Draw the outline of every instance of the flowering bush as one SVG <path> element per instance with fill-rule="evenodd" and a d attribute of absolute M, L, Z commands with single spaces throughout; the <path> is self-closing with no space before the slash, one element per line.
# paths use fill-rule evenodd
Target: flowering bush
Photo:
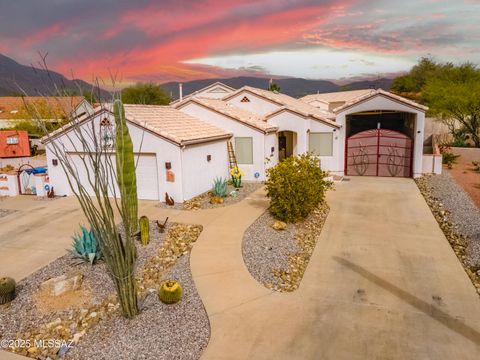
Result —
<path fill-rule="evenodd" d="M 238 166 L 235 166 L 230 172 L 232 180 L 232 182 L 235 188 L 240 188 L 241 186 L 241 180 L 243 175 L 244 177 L 244 174 L 243 174 Z"/>
<path fill-rule="evenodd" d="M 308 153 L 298 156 L 292 156 L 287 158 L 271 168 L 267 170 L 267 179 L 266 183 L 267 195 L 270 199 L 270 211 L 274 217 L 280 220 L 288 222 L 293 222 L 301 219 L 305 217 L 324 200 L 326 190 L 332 187 L 332 183 L 324 179 L 328 174 L 320 169 L 318 157 Z"/>

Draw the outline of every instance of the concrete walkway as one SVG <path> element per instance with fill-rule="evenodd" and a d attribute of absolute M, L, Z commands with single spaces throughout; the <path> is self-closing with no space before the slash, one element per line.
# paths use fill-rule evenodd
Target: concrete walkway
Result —
<path fill-rule="evenodd" d="M 412 180 L 385 178 L 352 178 L 350 182 L 338 183 L 336 192 L 330 192 L 328 198 L 331 211 L 300 288 L 292 294 L 272 293 L 254 280 L 247 271 L 241 255 L 241 243 L 245 230 L 268 206 L 261 190 L 243 202 L 226 208 L 197 211 L 164 210 L 156 207 L 154 202 L 141 202 L 141 214 L 160 219 L 169 216 L 172 221 L 203 224 L 204 229 L 191 254 L 192 274 L 211 321 L 211 340 L 204 354 L 203 359 L 438 359 L 480 359 L 480 300 Z M 63 253 L 70 243 L 69 237 L 82 219 L 74 198 L 59 199 L 47 204 L 40 201 L 34 211 L 26 212 L 37 204 L 25 198 L 15 198 L 0 203 L 1 208 L 23 207 L 22 219 L 16 219 L 12 214 L 0 220 L 0 273 L 8 272 L 18 279 L 46 264 Z M 25 256 L 43 250 L 39 256 L 31 255 L 35 261 L 6 259 L 8 266 L 4 265 L 4 250 L 10 251 L 7 257 L 20 258 L 16 251 L 24 250 Z M 59 248 L 58 255 L 52 251 Z"/>

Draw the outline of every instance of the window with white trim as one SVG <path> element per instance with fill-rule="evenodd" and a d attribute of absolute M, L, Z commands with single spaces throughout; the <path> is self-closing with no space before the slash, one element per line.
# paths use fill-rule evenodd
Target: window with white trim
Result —
<path fill-rule="evenodd" d="M 235 154 L 238 164 L 253 164 L 253 137 L 235 137 Z"/>
<path fill-rule="evenodd" d="M 333 133 L 329 132 L 311 132 L 309 135 L 309 151 L 313 153 L 318 156 L 333 156 Z"/>

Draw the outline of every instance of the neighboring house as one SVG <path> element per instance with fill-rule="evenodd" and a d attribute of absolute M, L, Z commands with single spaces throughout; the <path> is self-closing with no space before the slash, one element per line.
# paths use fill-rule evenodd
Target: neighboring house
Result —
<path fill-rule="evenodd" d="M 125 104 L 125 114 L 134 148 L 137 165 L 137 190 L 139 199 L 144 199 L 165 201 L 165 192 L 177 202 L 182 202 L 211 189 L 214 177 L 227 177 L 228 170 L 227 140 L 231 138 L 231 134 L 219 128 L 199 120 L 168 106 L 140 105 L 129 105 Z M 113 115 L 109 109 L 97 108 L 93 112 L 76 120 L 75 127 L 70 124 L 41 139 L 46 145 L 46 152 L 50 182 L 57 195 L 72 195 L 66 176 L 52 148 L 52 141 L 64 147 L 72 163 L 76 166 L 81 183 L 92 193 L 87 176 L 93 174 L 93 170 L 84 166 L 81 159 L 83 146 L 79 145 L 77 135 L 72 131 L 79 126 L 87 137 L 89 146 L 93 147 L 93 135 L 102 140 L 104 146 L 112 146 L 115 132 L 115 123 Z"/>
<path fill-rule="evenodd" d="M 246 173 L 246 180 L 265 179 L 267 169 L 287 156 L 304 153 L 310 151 L 319 156 L 322 168 L 337 176 L 352 175 L 397 176 L 414 177 L 422 175 L 423 137 L 425 112 L 427 108 L 414 102 L 382 90 L 364 90 L 310 95 L 301 99 L 296 99 L 284 94 L 245 86 L 218 100 L 207 99 L 197 96 L 193 98 L 186 97 L 183 101 L 175 103 L 175 108 L 233 133 L 235 148 L 239 165 Z M 252 127 L 251 121 L 255 123 L 257 127 Z"/>
<path fill-rule="evenodd" d="M 93 107 L 87 102 L 83 96 L 47 97 L 38 96 L 34 97 L 29 96 L 27 97 L 0 97 L 0 128 L 9 128 L 14 127 L 16 123 L 24 121 L 41 120 L 54 124 L 59 123 L 70 117 L 76 117 L 92 111 Z M 32 118 L 32 110 L 42 118 L 40 119 Z"/>
<path fill-rule="evenodd" d="M 180 98 L 174 101 L 169 105 L 175 105 L 181 101 L 193 98 L 203 98 L 220 99 L 231 93 L 233 93 L 236 89 L 219 82 L 214 83 L 196 91 L 184 97 L 182 93 L 182 84 L 179 84 L 180 89 Z"/>
<path fill-rule="evenodd" d="M 26 157 L 30 156 L 30 147 L 28 135 L 27 131 L 7 130 L 0 130 L 0 158 L 11 158 Z"/>

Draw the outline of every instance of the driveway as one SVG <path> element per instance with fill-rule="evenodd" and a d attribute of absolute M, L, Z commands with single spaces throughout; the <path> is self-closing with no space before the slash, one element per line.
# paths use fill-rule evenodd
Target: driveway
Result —
<path fill-rule="evenodd" d="M 194 278 L 210 318 L 212 330 L 211 340 L 204 355 L 205 359 L 447 359 L 480 359 L 480 301 L 475 289 L 457 259 L 412 179 L 352 177 L 350 181 L 338 184 L 336 191 L 329 193 L 328 199 L 331 210 L 301 285 L 296 292 L 288 294 L 272 293 L 254 281 L 249 275 L 241 258 L 241 242 L 244 228 L 267 207 L 260 193 L 248 201 L 249 207 L 242 204 L 228 208 L 205 229 L 199 242 L 193 249 L 191 261 Z"/>
<path fill-rule="evenodd" d="M 244 230 L 269 206 L 261 190 L 239 203 L 225 208 L 197 211 L 166 210 L 155 207 L 155 202 L 140 202 L 141 213 L 156 219 L 168 216 L 174 221 L 203 224 L 204 230 L 192 251 L 191 264 L 193 276 L 211 322 L 211 340 L 204 354 L 203 359 L 346 359 L 350 360 L 361 359 L 480 359 L 480 300 L 474 288 L 457 259 L 413 181 L 409 179 L 352 177 L 350 181 L 341 183 L 327 196 L 331 210 L 301 285 L 295 293 L 283 294 L 269 291 L 252 278 L 243 263 L 241 245 Z M 18 208 L 19 212 L 0 219 L 0 273 L 13 274 L 18 279 L 63 254 L 70 243 L 70 236 L 82 220 L 75 199 L 68 198 L 45 202 L 19 197 L 0 202 L 0 208 Z"/>

